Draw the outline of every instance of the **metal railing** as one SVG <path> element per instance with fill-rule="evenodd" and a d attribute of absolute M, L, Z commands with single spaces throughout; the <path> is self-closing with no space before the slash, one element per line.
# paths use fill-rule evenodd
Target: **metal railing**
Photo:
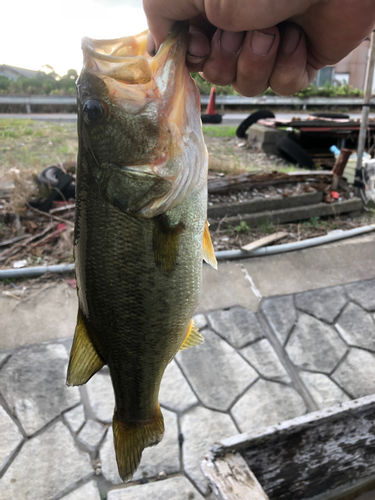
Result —
<path fill-rule="evenodd" d="M 222 107 L 229 106 L 297 106 L 305 109 L 309 106 L 352 106 L 361 107 L 363 103 L 363 98 L 343 97 L 310 97 L 302 99 L 295 97 L 268 96 L 247 97 L 232 95 L 216 96 L 216 104 Z M 26 112 L 30 114 L 32 105 L 76 105 L 76 96 L 42 96 L 32 95 L 30 96 L 0 95 L 0 105 L 18 105 L 26 107 Z M 204 95 L 201 98 L 202 105 L 208 105 L 209 96 Z M 372 98 L 371 107 L 375 107 L 375 98 Z"/>

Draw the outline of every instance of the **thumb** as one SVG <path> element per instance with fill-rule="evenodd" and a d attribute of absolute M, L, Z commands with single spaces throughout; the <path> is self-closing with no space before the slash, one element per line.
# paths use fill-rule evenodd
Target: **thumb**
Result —
<path fill-rule="evenodd" d="M 183 2 L 179 0 L 143 0 L 143 6 L 147 19 L 150 33 L 149 34 L 147 42 L 147 49 L 150 54 L 156 53 L 161 44 L 167 37 L 173 26 L 176 21 L 185 21 L 205 12 L 203 6 L 201 11 L 194 3 L 192 0 L 187 0 Z"/>

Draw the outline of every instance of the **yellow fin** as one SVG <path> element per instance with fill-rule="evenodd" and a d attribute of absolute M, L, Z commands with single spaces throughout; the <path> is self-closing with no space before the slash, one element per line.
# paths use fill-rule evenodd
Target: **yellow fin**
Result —
<path fill-rule="evenodd" d="M 122 422 L 117 416 L 115 411 L 113 421 L 114 443 L 119 474 L 123 481 L 127 481 L 131 479 L 137 468 L 140 462 L 142 453 L 144 448 L 158 444 L 162 440 L 164 433 L 164 421 L 159 404 L 157 410 L 153 419 L 141 423 L 129 424 Z"/>
<path fill-rule="evenodd" d="M 200 333 L 197 327 L 192 319 L 189 325 L 188 331 L 186 336 L 179 350 L 180 351 L 204 343 L 204 338 Z"/>
<path fill-rule="evenodd" d="M 215 269 L 217 270 L 217 261 L 215 255 L 215 253 L 210 234 L 209 229 L 209 224 L 207 220 L 206 220 L 203 237 L 203 259 Z"/>
<path fill-rule="evenodd" d="M 171 225 L 167 216 L 161 215 L 156 218 L 156 220 L 153 232 L 153 247 L 155 262 L 158 268 L 166 272 L 170 271 L 176 266 L 177 262 L 179 236 L 185 225 L 181 222 L 175 225 Z"/>
<path fill-rule="evenodd" d="M 89 335 L 81 313 L 79 310 L 77 320 L 77 325 L 75 331 L 73 343 L 70 355 L 67 378 L 67 385 L 72 386 L 85 384 L 93 375 L 103 367 L 105 363 L 97 352 L 89 337 Z"/>

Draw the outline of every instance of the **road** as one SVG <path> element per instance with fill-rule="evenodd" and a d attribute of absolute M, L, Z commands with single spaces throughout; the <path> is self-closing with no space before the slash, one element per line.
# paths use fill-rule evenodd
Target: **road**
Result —
<path fill-rule="evenodd" d="M 58 122 L 73 123 L 77 121 L 77 115 L 75 114 L 62 113 L 54 114 L 25 114 L 20 113 L 14 114 L 8 114 L 4 113 L 0 115 L 0 119 L 27 119 Z M 227 113 L 223 114 L 222 125 L 239 125 L 250 113 Z M 292 111 L 294 112 L 288 111 L 282 112 L 276 112 L 275 114 L 277 119 L 291 119 L 295 117 L 303 118 L 309 116 L 309 112 Z M 352 119 L 357 119 L 361 117 L 361 113 L 348 113 Z"/>

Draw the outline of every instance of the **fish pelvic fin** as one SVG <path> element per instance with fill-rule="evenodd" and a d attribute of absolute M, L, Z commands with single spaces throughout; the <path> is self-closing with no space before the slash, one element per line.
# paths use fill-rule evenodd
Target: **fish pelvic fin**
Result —
<path fill-rule="evenodd" d="M 103 367 L 105 363 L 94 347 L 89 336 L 81 311 L 79 309 L 73 343 L 71 350 L 67 376 L 67 385 L 72 386 L 83 385 L 98 371 Z"/>
<path fill-rule="evenodd" d="M 184 228 L 184 224 L 181 222 L 175 225 L 170 224 L 168 217 L 164 215 L 156 216 L 156 220 L 153 231 L 153 249 L 156 266 L 162 271 L 167 273 L 171 271 L 177 264 L 179 237 Z"/>
<path fill-rule="evenodd" d="M 142 453 L 144 448 L 158 444 L 162 440 L 164 433 L 164 421 L 159 404 L 153 418 L 147 421 L 140 422 L 135 424 L 128 424 L 120 420 L 115 412 L 113 419 L 113 423 L 114 443 L 119 474 L 121 478 L 124 482 L 130 480 L 137 469 L 140 462 Z"/>
<path fill-rule="evenodd" d="M 179 350 L 179 351 L 192 347 L 199 345 L 203 343 L 204 343 L 204 338 L 199 331 L 192 318 L 190 322 L 186 337 L 185 338 Z"/>
<path fill-rule="evenodd" d="M 203 236 L 203 257 L 204 261 L 208 263 L 212 267 L 217 270 L 217 262 L 214 249 L 209 230 L 209 224 L 207 220 L 206 221 Z"/>

